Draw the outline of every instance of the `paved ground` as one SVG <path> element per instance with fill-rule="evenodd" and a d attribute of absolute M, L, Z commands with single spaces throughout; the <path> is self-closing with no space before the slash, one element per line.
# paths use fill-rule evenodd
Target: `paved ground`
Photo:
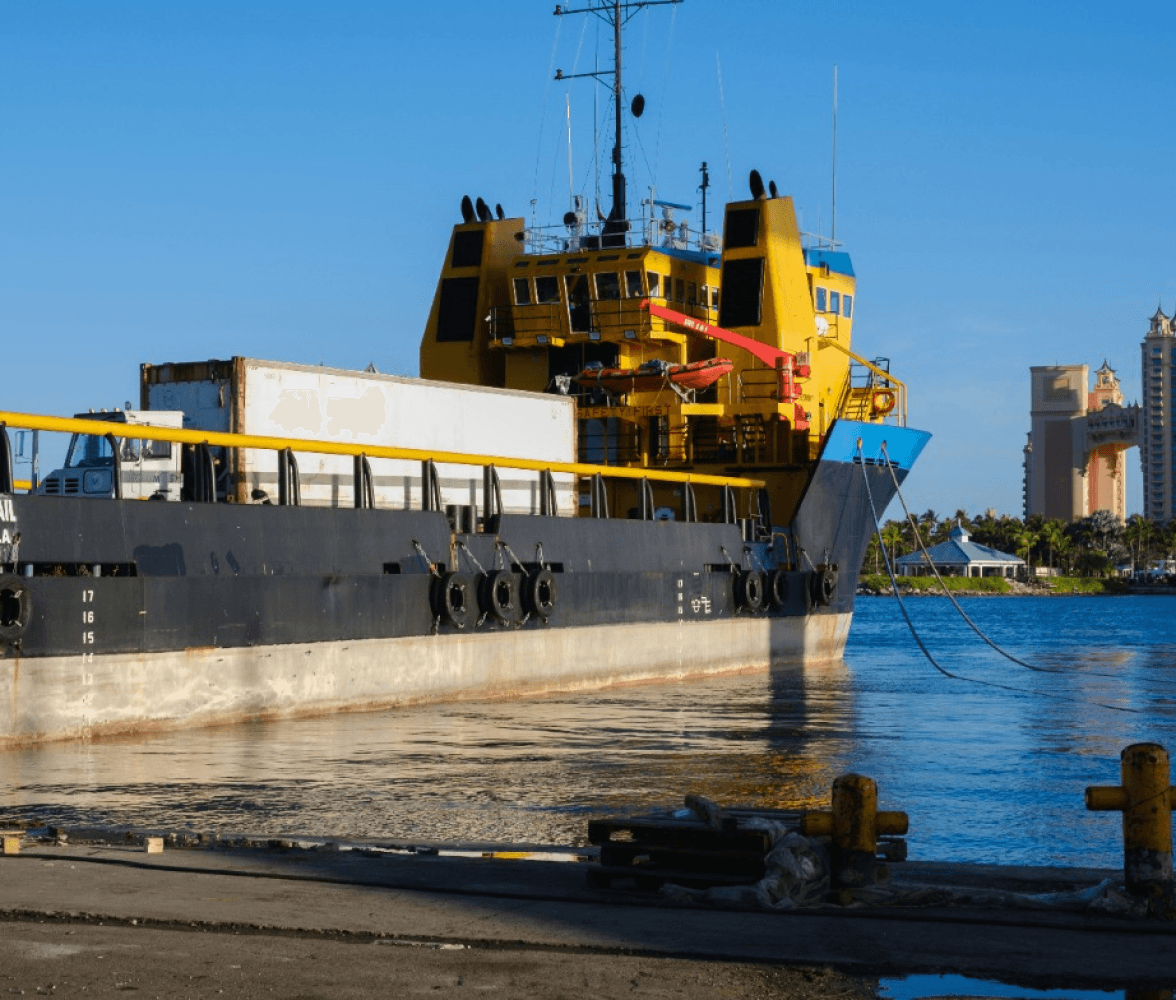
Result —
<path fill-rule="evenodd" d="M 471 991 L 533 997 L 750 996 L 854 1000 L 872 995 L 876 976 L 948 971 L 1039 986 L 1121 987 L 1125 984 L 1164 986 L 1176 981 L 1176 936 L 1168 925 L 1066 913 L 920 908 L 897 910 L 827 907 L 802 914 L 666 906 L 657 898 L 589 888 L 580 863 L 447 857 L 367 856 L 354 850 L 173 850 L 149 856 L 139 848 L 83 845 L 27 845 L 21 855 L 0 859 L 0 994 L 106 996 L 137 990 L 144 996 L 342 997 L 380 995 L 470 996 Z M 902 865 L 922 881 L 947 880 L 1039 892 L 1092 883 L 1104 872 Z"/>
<path fill-rule="evenodd" d="M 598 998 L 793 998 L 799 1000 L 870 1000 L 874 984 L 825 970 L 512 947 L 413 946 L 382 939 L 347 940 L 261 933 L 237 934 L 119 926 L 0 923 L 0 995 L 126 997 L 131 990 L 141 997 L 194 998 L 271 998 L 341 1000 L 372 997 L 454 997 L 495 996 L 544 1000 Z"/>

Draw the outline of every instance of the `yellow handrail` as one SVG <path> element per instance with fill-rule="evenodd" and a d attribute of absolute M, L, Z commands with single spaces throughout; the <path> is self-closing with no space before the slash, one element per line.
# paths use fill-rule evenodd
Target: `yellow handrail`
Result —
<path fill-rule="evenodd" d="M 580 476 L 602 475 L 607 477 L 738 488 L 758 488 L 765 485 L 764 480 L 688 473 L 639 468 L 554 462 L 503 456 L 487 456 L 462 453 L 316 440 L 158 427 L 87 419 L 54 417 L 0 410 L 0 424 L 33 430 L 134 438 L 221 447 L 278 450 L 290 449 L 300 453 L 354 456 L 362 454 L 370 458 L 399 459 L 482 466 L 499 466 L 512 469 L 569 473 Z"/>
<path fill-rule="evenodd" d="M 885 370 L 881 369 L 832 338 L 823 337 L 817 342 L 820 348 L 831 346 L 836 348 L 846 354 L 852 359 L 865 367 L 875 374 L 887 380 L 900 388 L 905 389 L 907 385 Z"/>

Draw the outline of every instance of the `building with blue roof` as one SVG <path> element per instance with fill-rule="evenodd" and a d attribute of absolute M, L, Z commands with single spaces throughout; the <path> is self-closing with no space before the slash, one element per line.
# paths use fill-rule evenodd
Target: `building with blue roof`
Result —
<path fill-rule="evenodd" d="M 1025 576 L 1026 562 L 1018 557 L 970 541 L 970 533 L 958 523 L 950 533 L 948 541 L 929 547 L 925 556 L 922 551 L 903 556 L 895 560 L 897 575 L 909 576 L 932 575 L 932 569 L 927 557 L 942 576 L 988 577 L 995 576 L 1012 578 Z"/>

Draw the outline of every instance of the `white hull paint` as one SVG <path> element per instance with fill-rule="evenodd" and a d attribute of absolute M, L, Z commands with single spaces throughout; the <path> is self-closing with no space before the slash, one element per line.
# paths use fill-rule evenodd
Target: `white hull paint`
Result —
<path fill-rule="evenodd" d="M 501 698 L 764 669 L 772 664 L 829 661 L 842 656 L 852 615 L 834 614 L 787 618 L 736 618 L 708 622 L 602 625 L 588 627 L 232 648 L 200 648 L 168 653 L 99 655 L 84 663 L 77 656 L 0 659 L 0 749 L 45 741 L 132 733 L 474 698 Z"/>

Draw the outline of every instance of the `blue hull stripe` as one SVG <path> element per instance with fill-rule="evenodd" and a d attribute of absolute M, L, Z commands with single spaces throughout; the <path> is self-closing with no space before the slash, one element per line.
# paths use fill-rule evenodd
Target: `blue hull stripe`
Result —
<path fill-rule="evenodd" d="M 858 458 L 858 441 L 861 441 L 862 452 L 867 462 L 884 462 L 882 450 L 883 443 L 892 464 L 899 468 L 909 471 L 931 437 L 930 432 L 909 428 L 844 420 L 838 420 L 832 427 L 827 437 L 821 457 L 821 461 L 852 462 Z"/>

